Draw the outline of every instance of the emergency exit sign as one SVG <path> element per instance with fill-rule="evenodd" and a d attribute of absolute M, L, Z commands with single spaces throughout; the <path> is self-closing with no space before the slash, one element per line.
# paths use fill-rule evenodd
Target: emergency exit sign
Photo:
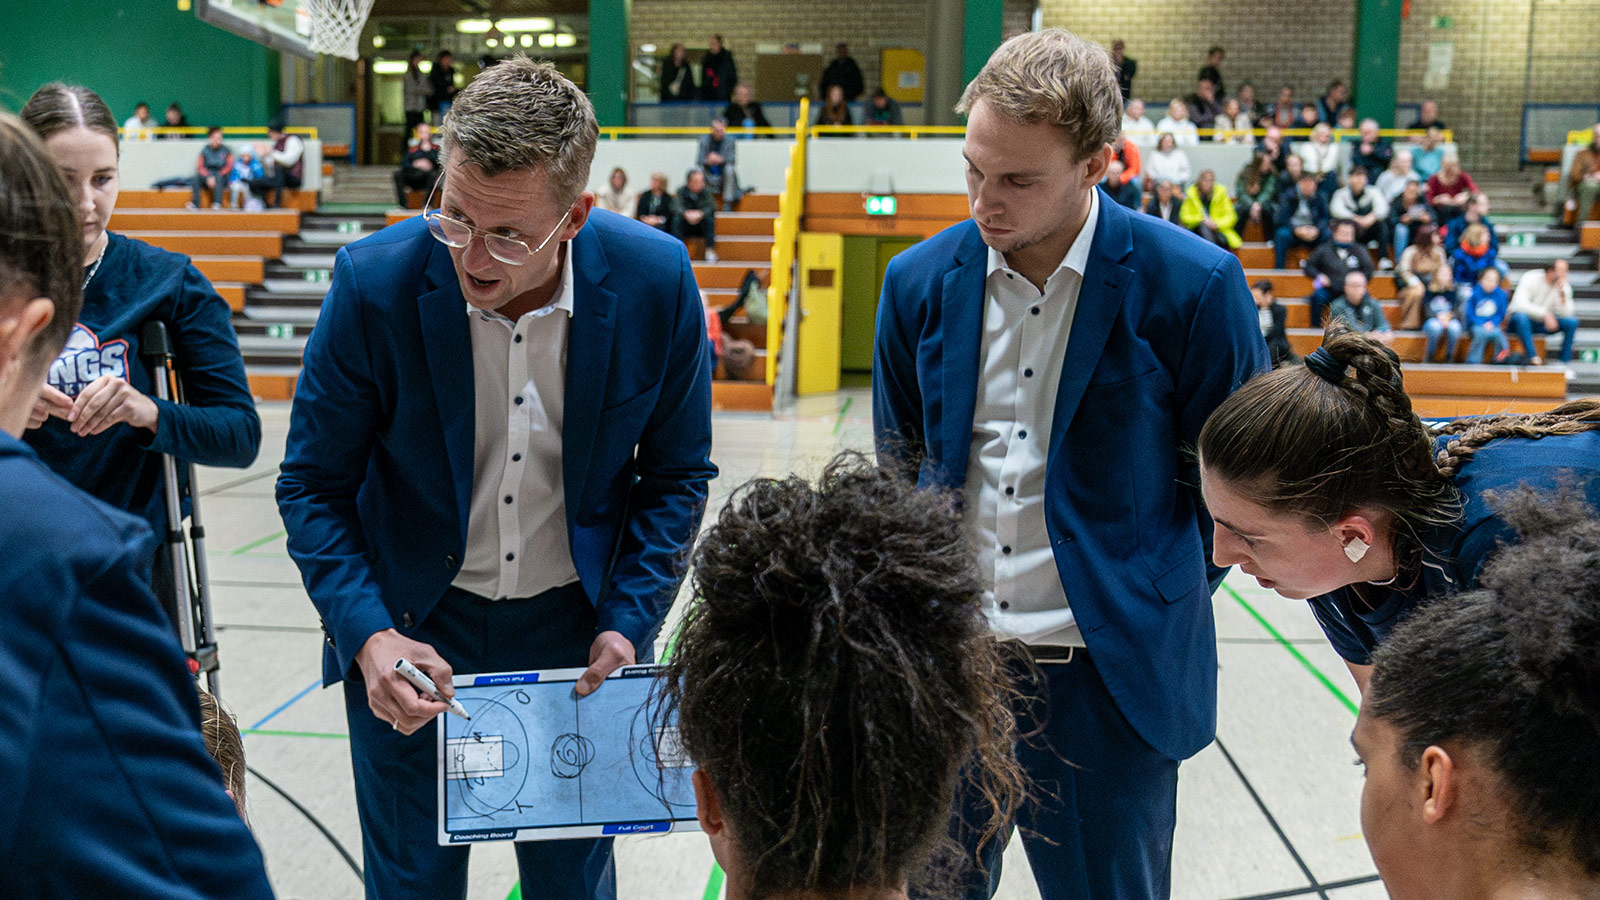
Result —
<path fill-rule="evenodd" d="M 897 210 L 897 199 L 893 196 L 868 196 L 866 203 L 866 210 L 869 215 L 895 215 Z"/>

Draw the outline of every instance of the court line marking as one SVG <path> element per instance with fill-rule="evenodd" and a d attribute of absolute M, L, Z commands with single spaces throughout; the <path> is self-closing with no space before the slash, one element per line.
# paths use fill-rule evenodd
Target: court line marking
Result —
<path fill-rule="evenodd" d="M 349 741 L 349 735 L 340 733 L 296 731 L 250 728 L 241 730 L 241 735 L 254 736 L 307 738 L 337 740 Z"/>
<path fill-rule="evenodd" d="M 1263 628 L 1349 711 L 1353 715 L 1359 715 L 1359 705 L 1334 683 L 1287 639 L 1260 613 L 1252 606 L 1230 585 L 1224 583 L 1223 587 L 1244 610 Z"/>
<path fill-rule="evenodd" d="M 217 486 L 202 490 L 199 495 L 208 496 L 222 492 L 278 474 L 278 470 L 273 469 L 231 481 Z"/>
<path fill-rule="evenodd" d="M 270 534 L 250 542 L 229 552 L 230 556 L 239 556 L 286 535 L 286 530 L 280 529 Z"/>
<path fill-rule="evenodd" d="M 249 727 L 248 731 L 257 731 L 265 724 L 321 686 L 321 678 L 315 680 L 288 700 L 261 719 Z"/>

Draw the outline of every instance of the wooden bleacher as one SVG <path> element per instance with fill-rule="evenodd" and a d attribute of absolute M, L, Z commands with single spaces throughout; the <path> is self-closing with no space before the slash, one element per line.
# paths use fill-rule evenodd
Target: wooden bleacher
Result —
<path fill-rule="evenodd" d="M 1600 249 L 1600 221 L 1584 222 L 1581 228 L 1579 245 L 1581 249 L 1587 250 L 1592 249 Z"/>
<path fill-rule="evenodd" d="M 109 227 L 116 232 L 159 231 L 181 231 L 194 232 L 217 231 L 237 232 L 241 231 L 276 232 L 282 235 L 298 234 L 300 228 L 300 210 L 280 209 L 252 212 L 225 210 L 200 210 L 131 208 L 120 204 L 111 215 Z"/>
<path fill-rule="evenodd" d="M 130 209 L 184 209 L 192 196 L 187 188 L 166 190 L 123 190 L 119 192 L 118 207 Z M 317 194 L 313 191 L 304 191 L 286 188 L 283 192 L 283 209 L 292 209 L 304 212 L 314 212 L 317 205 Z M 203 197 L 209 193 L 203 191 Z"/>

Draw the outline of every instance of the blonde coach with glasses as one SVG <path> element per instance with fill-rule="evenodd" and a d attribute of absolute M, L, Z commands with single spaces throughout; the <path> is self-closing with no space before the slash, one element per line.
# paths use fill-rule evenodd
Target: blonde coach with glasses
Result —
<path fill-rule="evenodd" d="M 369 899 L 465 897 L 468 850 L 435 846 L 436 715 L 445 710 L 392 672 L 396 658 L 407 658 L 445 687 L 453 673 L 587 666 L 577 691 L 587 695 L 616 667 L 650 658 L 654 635 L 678 588 L 686 549 L 698 526 L 711 477 L 708 349 L 697 287 L 682 244 L 645 225 L 599 210 L 585 191 L 598 130 L 589 100 L 551 66 L 516 57 L 489 69 L 458 95 L 442 131 L 443 179 L 422 215 L 340 250 L 329 295 L 306 351 L 277 495 L 293 555 L 326 630 L 324 683 L 344 681 Z M 616 888 L 609 839 L 517 844 L 518 869 L 541 898 L 613 898 Z"/>

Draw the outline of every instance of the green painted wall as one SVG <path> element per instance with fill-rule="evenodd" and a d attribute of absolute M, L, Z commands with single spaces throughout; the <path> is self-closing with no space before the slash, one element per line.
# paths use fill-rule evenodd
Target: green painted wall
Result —
<path fill-rule="evenodd" d="M 603 127 L 629 125 L 627 93 L 630 70 L 629 22 L 632 0 L 590 0 L 589 62 L 586 88 L 594 105 L 598 122 Z"/>
<path fill-rule="evenodd" d="M 132 114 L 137 101 L 149 102 L 157 122 L 170 102 L 181 104 L 191 125 L 263 125 L 279 108 L 279 53 L 197 20 L 192 11 L 179 11 L 173 0 L 6 0 L 0 22 L 0 108 L 15 113 L 39 85 L 58 80 L 87 86 L 105 98 L 119 124 Z"/>
<path fill-rule="evenodd" d="M 1358 0 L 1355 48 L 1353 66 L 1352 95 L 1360 116 L 1375 118 L 1383 128 L 1394 127 L 1393 116 L 1397 100 L 1402 17 L 1402 0 Z"/>
<path fill-rule="evenodd" d="M 966 10 L 963 37 L 962 72 L 962 87 L 969 83 L 978 73 L 1001 43 L 1004 8 L 1004 0 L 966 0 Z"/>
<path fill-rule="evenodd" d="M 847 372 L 870 372 L 872 368 L 872 354 L 879 289 L 877 281 L 877 250 L 879 238 L 870 236 L 844 236 L 843 241 L 843 263 L 841 273 L 842 312 L 841 333 L 841 370 Z"/>

